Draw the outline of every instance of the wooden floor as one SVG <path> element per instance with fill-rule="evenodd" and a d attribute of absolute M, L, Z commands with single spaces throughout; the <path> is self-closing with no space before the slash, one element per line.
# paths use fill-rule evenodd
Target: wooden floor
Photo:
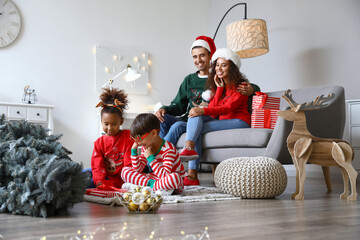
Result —
<path fill-rule="evenodd" d="M 67 216 L 47 218 L 36 218 L 24 216 L 14 216 L 10 214 L 0 214 L 0 239 L 39 239 L 43 240 L 56 239 L 129 239 L 199 239 L 200 234 L 207 228 L 208 238 L 205 234 L 202 239 L 323 239 L 360 239 L 360 209 L 359 201 L 350 203 L 345 200 L 340 200 L 339 196 L 342 192 L 342 179 L 333 179 L 333 193 L 327 193 L 323 179 L 313 178 L 308 178 L 305 187 L 305 201 L 294 201 L 290 199 L 295 187 L 295 177 L 289 177 L 286 191 L 276 199 L 264 200 L 244 200 L 197 203 L 166 204 L 161 207 L 157 214 L 130 214 L 122 207 L 113 207 L 86 202 L 77 204 L 69 212 Z M 212 186 L 211 173 L 202 173 L 200 177 L 203 185 Z M 191 233 L 198 238 L 190 238 Z"/>

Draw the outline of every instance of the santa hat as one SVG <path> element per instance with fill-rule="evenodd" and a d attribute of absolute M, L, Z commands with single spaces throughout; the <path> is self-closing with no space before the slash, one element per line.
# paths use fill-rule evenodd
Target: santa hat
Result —
<path fill-rule="evenodd" d="M 216 47 L 214 42 L 212 38 L 205 36 L 200 36 L 196 38 L 196 40 L 192 45 L 190 51 L 191 54 L 194 47 L 203 47 L 209 51 L 211 56 L 213 55 L 216 50 Z"/>
<path fill-rule="evenodd" d="M 239 56 L 234 52 L 229 49 L 225 48 L 222 48 L 217 50 L 216 51 L 212 57 L 211 61 L 212 61 L 213 64 L 219 57 L 223 58 L 227 60 L 231 60 L 240 70 L 241 64 L 241 60 Z"/>

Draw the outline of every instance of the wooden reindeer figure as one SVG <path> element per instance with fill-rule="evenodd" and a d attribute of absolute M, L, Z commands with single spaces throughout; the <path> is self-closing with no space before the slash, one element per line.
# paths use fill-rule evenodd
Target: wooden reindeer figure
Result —
<path fill-rule="evenodd" d="M 308 110 L 320 108 L 326 106 L 326 103 L 335 97 L 334 94 L 324 97 L 324 95 L 319 96 L 312 102 L 301 104 L 296 103 L 292 98 L 291 89 L 284 92 L 282 97 L 286 100 L 290 107 L 290 109 L 283 111 L 279 111 L 278 115 L 286 120 L 294 122 L 292 131 L 290 133 L 287 139 L 287 145 L 296 170 L 296 190 L 291 199 L 304 200 L 304 182 L 306 177 L 305 168 L 306 162 L 322 166 L 328 190 L 331 191 L 331 186 L 329 172 L 329 166 L 339 166 L 341 171 L 344 183 L 344 191 L 340 196 L 341 200 L 347 198 L 348 201 L 357 201 L 356 183 L 357 173 L 352 164 L 354 153 L 352 146 L 345 141 L 338 139 L 326 139 L 313 136 L 307 129 L 306 120 L 304 110 Z M 349 179 L 351 186 L 351 194 L 349 197 Z"/>

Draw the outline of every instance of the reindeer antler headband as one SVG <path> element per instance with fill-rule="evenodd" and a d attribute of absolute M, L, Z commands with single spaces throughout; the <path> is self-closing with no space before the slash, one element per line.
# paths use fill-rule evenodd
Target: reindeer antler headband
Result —
<path fill-rule="evenodd" d="M 115 99 L 113 104 L 105 104 L 101 101 L 96 105 L 96 109 L 97 107 L 101 107 L 103 108 L 109 106 L 115 107 L 119 109 L 121 113 L 122 111 L 122 110 L 120 106 L 122 106 L 125 104 L 117 99 Z"/>

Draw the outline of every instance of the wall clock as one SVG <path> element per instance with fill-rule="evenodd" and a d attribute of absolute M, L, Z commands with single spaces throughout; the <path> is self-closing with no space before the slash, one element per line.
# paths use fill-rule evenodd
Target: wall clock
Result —
<path fill-rule="evenodd" d="M 0 48 L 5 47 L 9 45 L 15 41 L 20 33 L 21 27 L 21 17 L 19 12 L 15 4 L 10 0 L 0 0 Z"/>

